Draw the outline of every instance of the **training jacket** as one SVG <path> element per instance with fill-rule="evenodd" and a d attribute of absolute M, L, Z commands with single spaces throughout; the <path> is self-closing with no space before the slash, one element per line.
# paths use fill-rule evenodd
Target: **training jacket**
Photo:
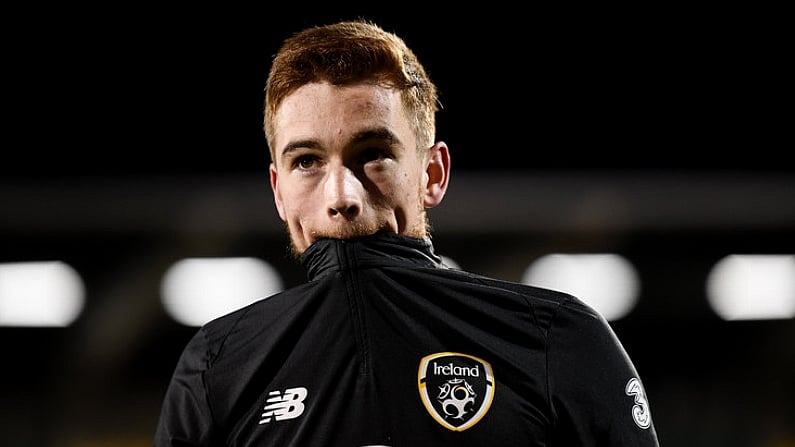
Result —
<path fill-rule="evenodd" d="M 605 319 L 578 299 L 564 293 L 493 279 L 444 266 L 429 241 L 384 232 L 352 240 L 322 239 L 311 245 L 299 259 L 307 271 L 309 282 L 271 296 L 204 325 L 188 343 L 179 360 L 165 395 L 153 446 L 396 447 L 449 446 L 461 447 L 596 446 L 659 446 L 642 382 L 633 364 Z"/>

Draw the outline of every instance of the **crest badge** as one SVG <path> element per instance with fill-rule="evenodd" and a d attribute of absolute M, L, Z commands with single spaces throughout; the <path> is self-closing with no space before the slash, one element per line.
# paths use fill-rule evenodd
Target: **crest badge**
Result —
<path fill-rule="evenodd" d="M 425 356 L 420 362 L 418 374 L 418 386 L 421 399 L 428 412 L 442 426 L 453 431 L 463 431 L 477 424 L 489 410 L 494 396 L 494 380 L 491 365 L 484 360 L 471 355 L 451 352 L 443 352 Z"/>

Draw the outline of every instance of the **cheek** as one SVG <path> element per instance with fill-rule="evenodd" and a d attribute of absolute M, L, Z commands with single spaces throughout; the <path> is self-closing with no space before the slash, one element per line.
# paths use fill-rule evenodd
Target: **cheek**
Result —
<path fill-rule="evenodd" d="M 285 218 L 291 218 L 298 214 L 309 200 L 309 195 L 302 192 L 298 185 L 291 184 L 282 182 L 280 185 L 280 195 L 282 199 L 282 208 L 284 213 L 286 214 Z"/>
<path fill-rule="evenodd" d="M 414 208 L 420 197 L 422 197 L 422 193 L 418 177 L 405 174 L 397 178 L 400 180 L 392 183 L 387 189 L 388 194 L 390 194 L 390 198 L 394 201 L 396 205 L 402 205 L 403 207 Z"/>
<path fill-rule="evenodd" d="M 309 206 L 311 200 L 309 195 L 302 195 L 294 193 L 288 193 L 285 197 L 285 201 L 284 208 L 288 218 L 295 218 L 303 213 L 303 210 Z"/>

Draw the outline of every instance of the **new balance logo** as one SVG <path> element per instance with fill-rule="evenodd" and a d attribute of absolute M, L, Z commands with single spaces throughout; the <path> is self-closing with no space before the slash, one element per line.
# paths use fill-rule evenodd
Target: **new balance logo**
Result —
<path fill-rule="evenodd" d="M 307 389 L 303 387 L 286 389 L 283 394 L 278 391 L 273 391 L 269 393 L 269 397 L 266 402 L 259 424 L 269 423 L 273 418 L 277 421 L 293 419 L 301 415 L 305 408 L 303 402 L 307 395 Z"/>

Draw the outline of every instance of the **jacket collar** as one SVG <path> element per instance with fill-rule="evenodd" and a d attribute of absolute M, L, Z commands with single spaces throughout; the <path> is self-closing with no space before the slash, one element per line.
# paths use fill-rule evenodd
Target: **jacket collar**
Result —
<path fill-rule="evenodd" d="M 305 268 L 309 280 L 313 280 L 332 272 L 336 271 L 394 265 L 444 268 L 441 258 L 434 253 L 434 248 L 429 238 L 415 238 L 386 231 L 382 231 L 372 235 L 350 239 L 321 239 L 312 244 L 299 258 L 301 265 Z"/>

